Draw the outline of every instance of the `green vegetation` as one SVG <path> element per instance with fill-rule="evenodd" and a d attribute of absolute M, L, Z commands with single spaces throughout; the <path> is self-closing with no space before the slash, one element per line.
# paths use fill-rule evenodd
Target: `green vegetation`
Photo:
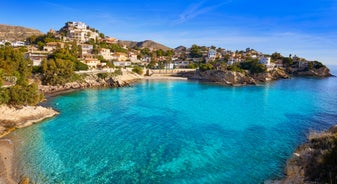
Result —
<path fill-rule="evenodd" d="M 260 73 L 266 72 L 267 69 L 266 69 L 265 65 L 258 63 L 258 60 L 256 59 L 252 60 L 248 60 L 244 62 L 240 63 L 240 68 L 244 70 L 249 70 L 251 74 Z"/>
<path fill-rule="evenodd" d="M 140 75 L 144 74 L 143 73 L 143 68 L 140 66 L 134 66 L 132 70 L 134 72 Z"/>
<path fill-rule="evenodd" d="M 73 62 L 69 60 L 65 60 L 56 58 L 58 59 L 55 59 L 43 60 L 41 65 L 42 69 L 42 84 L 47 85 L 62 85 L 68 82 L 75 81 L 73 80 L 77 77 L 76 76 L 73 70 Z"/>
<path fill-rule="evenodd" d="M 209 63 L 205 63 L 205 65 L 203 62 L 201 65 L 200 63 L 199 70 L 201 71 L 205 71 L 214 69 L 214 66 L 213 65 Z"/>
<path fill-rule="evenodd" d="M 240 65 L 236 63 L 237 64 L 229 65 L 227 68 L 227 70 L 238 72 L 242 72 L 241 73 L 244 71 L 241 67 L 240 69 Z"/>
<path fill-rule="evenodd" d="M 288 57 L 285 57 L 282 59 L 283 65 L 289 67 L 287 66 L 292 66 L 293 64 L 294 63 L 292 58 Z"/>
<path fill-rule="evenodd" d="M 200 46 L 198 46 L 194 44 L 194 46 L 193 44 L 190 50 L 190 57 L 193 58 L 198 58 L 202 57 L 201 48 L 198 47 Z"/>
<path fill-rule="evenodd" d="M 23 105 L 34 105 L 38 103 L 43 99 L 43 95 L 39 93 L 36 83 L 29 84 L 28 79 L 32 76 L 32 71 L 31 62 L 27 59 L 24 58 L 22 50 L 13 48 L 8 46 L 0 47 L 0 76 L 1 80 L 0 84 L 3 84 L 3 79 L 6 79 L 6 81 L 11 83 L 12 87 L 5 88 L 3 87 L 0 88 L 0 104 Z M 12 80 L 16 78 L 18 80 Z"/>
<path fill-rule="evenodd" d="M 98 72 L 97 77 L 101 79 L 105 79 L 110 75 L 108 73 L 99 73 Z"/>

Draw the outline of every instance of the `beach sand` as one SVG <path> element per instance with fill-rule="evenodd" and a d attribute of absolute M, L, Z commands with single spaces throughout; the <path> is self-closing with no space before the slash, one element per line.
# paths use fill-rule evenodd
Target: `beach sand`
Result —
<path fill-rule="evenodd" d="M 15 184 L 19 182 L 13 178 L 14 172 L 13 174 L 14 169 L 13 167 L 14 159 L 13 161 L 14 150 L 14 146 L 11 140 L 7 139 L 0 139 L 0 184 Z"/>
<path fill-rule="evenodd" d="M 14 159 L 14 155 L 15 147 L 12 140 L 5 138 L 1 138 L 18 128 L 26 127 L 43 120 L 54 116 L 58 114 L 54 109 L 48 108 L 40 106 L 24 106 L 20 108 L 10 107 L 6 105 L 1 105 L 0 108 L 0 184 L 10 184 L 19 183 L 20 178 L 13 177 L 17 175 L 15 165 Z"/>

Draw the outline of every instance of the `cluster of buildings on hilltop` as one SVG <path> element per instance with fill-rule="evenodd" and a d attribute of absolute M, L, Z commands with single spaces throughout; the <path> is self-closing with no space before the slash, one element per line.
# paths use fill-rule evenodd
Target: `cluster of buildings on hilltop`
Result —
<path fill-rule="evenodd" d="M 112 61 L 115 66 L 120 67 L 125 67 L 130 66 L 133 64 L 146 65 L 153 60 L 157 63 L 161 61 L 166 69 L 183 68 L 189 67 L 191 63 L 219 61 L 221 62 L 225 62 L 229 65 L 244 62 L 247 58 L 256 59 L 269 69 L 276 67 L 283 67 L 283 62 L 281 59 L 271 62 L 271 57 L 265 55 L 260 52 L 248 48 L 242 51 L 232 51 L 220 48 L 210 47 L 199 47 L 200 51 L 200 57 L 190 57 L 191 49 L 181 46 L 175 49 L 173 57 L 164 56 L 152 57 L 146 55 L 142 55 L 139 50 L 124 47 L 128 52 L 111 52 L 111 50 L 107 48 L 99 48 L 94 50 L 94 45 L 88 44 L 90 40 L 104 42 L 108 44 L 116 44 L 118 40 L 114 38 L 104 37 L 96 30 L 88 26 L 82 22 L 67 22 L 64 27 L 57 31 L 49 31 L 56 37 L 63 41 L 61 42 L 51 42 L 44 44 L 42 51 L 32 45 L 27 45 L 28 51 L 25 55 L 26 58 L 30 58 L 33 62 L 34 67 L 40 65 L 43 59 L 45 59 L 58 48 L 71 48 L 71 47 L 75 40 L 79 49 L 79 60 L 84 63 L 87 64 L 90 69 L 97 68 L 101 68 L 106 66 L 106 62 L 100 62 L 102 58 L 107 61 Z M 298 63 L 298 67 L 303 68 L 308 66 L 308 62 L 304 59 L 295 56 L 291 59 Z M 13 47 L 26 46 L 25 42 L 19 41 L 10 42 Z M 4 40 L 0 41 L 0 45 L 4 45 L 8 42 Z"/>
<path fill-rule="evenodd" d="M 97 30 L 90 28 L 85 23 L 81 22 L 67 22 L 65 26 L 59 31 L 56 33 L 58 33 L 57 36 L 61 37 L 61 40 L 66 41 L 76 41 L 79 43 L 83 43 L 88 41 L 92 39 L 95 40 L 99 39 L 101 37 L 100 36 Z"/>
<path fill-rule="evenodd" d="M 248 57 L 254 59 L 258 59 L 259 63 L 264 64 L 267 68 L 282 67 L 282 64 L 276 65 L 275 63 L 271 63 L 271 57 L 263 55 L 261 52 L 258 52 L 252 49 L 247 48 L 245 51 L 235 51 L 235 52 L 228 50 L 220 48 L 217 49 L 213 47 L 209 48 L 210 47 L 202 47 L 200 53 L 201 51 L 201 57 L 195 58 L 193 58 L 189 57 L 191 52 L 191 48 L 186 48 L 181 46 L 181 47 L 176 48 L 175 51 L 174 60 L 179 61 L 186 61 L 199 62 L 203 61 L 208 62 L 216 61 L 225 62 L 229 65 L 232 65 L 238 63 L 244 62 Z"/>

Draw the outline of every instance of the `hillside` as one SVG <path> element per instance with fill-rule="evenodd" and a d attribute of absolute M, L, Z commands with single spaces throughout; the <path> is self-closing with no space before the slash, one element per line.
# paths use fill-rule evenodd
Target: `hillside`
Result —
<path fill-rule="evenodd" d="M 124 45 L 128 47 L 128 48 L 132 48 L 136 47 L 141 48 L 154 48 L 152 49 L 157 50 L 161 49 L 165 51 L 170 50 L 172 49 L 168 47 L 153 41 L 149 40 L 141 41 L 143 42 L 127 41 L 119 40 L 118 43 L 119 45 L 124 46 Z"/>
<path fill-rule="evenodd" d="M 0 24 L 0 40 L 15 41 L 23 41 L 27 38 L 33 35 L 41 35 L 44 34 L 40 31 L 35 29 L 27 28 L 19 26 L 12 26 L 8 25 Z"/>

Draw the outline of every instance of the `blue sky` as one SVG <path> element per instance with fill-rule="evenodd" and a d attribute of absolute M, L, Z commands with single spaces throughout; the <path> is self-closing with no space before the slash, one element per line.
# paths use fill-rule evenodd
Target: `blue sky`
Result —
<path fill-rule="evenodd" d="M 318 60 L 328 64 L 337 65 L 337 0 L 284 0 L 280 1 L 222 0 L 203 0 L 199 1 L 185 0 L 149 0 L 137 1 L 133 0 L 93 1 L 65 0 L 61 1 L 32 1 L 2 0 L 0 3 L 1 7 L 0 16 L 0 24 L 19 25 L 38 29 L 45 33 L 51 28 L 58 30 L 68 21 L 82 21 L 102 32 L 106 35 L 123 40 L 129 40 L 140 41 L 150 39 L 159 42 L 172 48 L 182 45 L 189 47 L 193 44 L 209 46 L 213 45 L 232 50 L 241 50 L 249 47 L 270 54 L 277 51 L 286 56 L 290 54 L 313 60 Z"/>

